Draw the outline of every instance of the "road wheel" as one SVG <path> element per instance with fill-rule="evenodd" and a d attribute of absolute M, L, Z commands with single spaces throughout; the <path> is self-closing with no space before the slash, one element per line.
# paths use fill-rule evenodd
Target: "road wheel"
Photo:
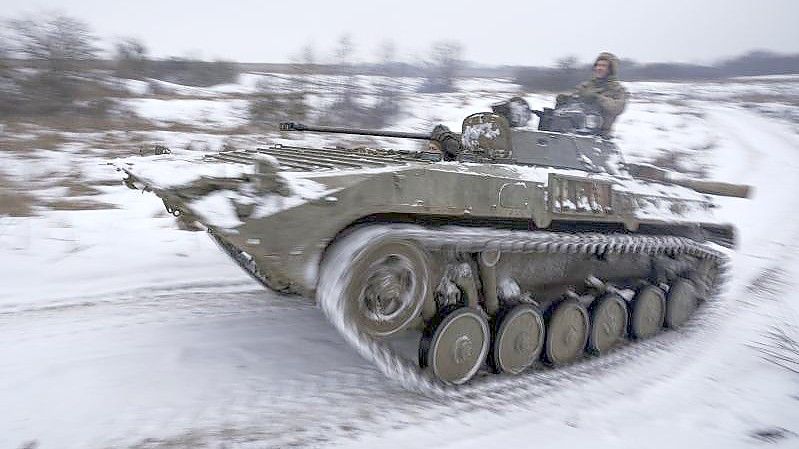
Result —
<path fill-rule="evenodd" d="M 647 285 L 639 290 L 633 299 L 630 314 L 630 332 L 633 337 L 639 339 L 649 338 L 659 332 L 663 325 L 665 312 L 665 298 L 661 289 L 652 285 Z"/>
<path fill-rule="evenodd" d="M 600 298 L 592 305 L 591 312 L 591 331 L 589 335 L 589 349 L 598 354 L 603 354 L 624 341 L 626 336 L 628 323 L 628 312 L 625 300 L 617 294 L 613 293 L 609 293 Z"/>
<path fill-rule="evenodd" d="M 552 365 L 562 365 L 575 361 L 583 354 L 589 334 L 589 317 L 586 308 L 574 299 L 568 299 L 556 305 L 549 318 L 545 346 L 545 357 Z"/>
<path fill-rule="evenodd" d="M 677 328 L 684 324 L 690 317 L 696 309 L 698 305 L 698 299 L 696 289 L 693 282 L 687 279 L 679 279 L 672 283 L 668 293 L 666 304 L 665 325 L 670 328 Z"/>
<path fill-rule="evenodd" d="M 460 307 L 445 310 L 433 321 L 423 335 L 420 347 L 420 365 L 424 368 L 428 368 L 435 377 L 446 383 L 453 384 L 463 384 L 473 377 L 485 360 L 489 349 L 490 334 L 488 322 L 480 311 L 467 307 Z"/>
<path fill-rule="evenodd" d="M 498 317 L 497 324 L 493 340 L 490 362 L 495 371 L 511 374 L 518 374 L 532 365 L 539 356 L 543 348 L 545 336 L 545 327 L 542 315 L 537 308 L 528 304 L 520 304 L 509 309 Z"/>

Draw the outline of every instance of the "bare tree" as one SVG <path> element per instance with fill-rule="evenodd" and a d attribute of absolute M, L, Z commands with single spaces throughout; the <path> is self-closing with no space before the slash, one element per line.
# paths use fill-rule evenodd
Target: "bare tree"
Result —
<path fill-rule="evenodd" d="M 5 70 L 8 70 L 9 66 L 8 62 L 9 54 L 9 46 L 8 39 L 4 35 L 0 33 L 0 74 L 3 74 Z"/>
<path fill-rule="evenodd" d="M 400 86 L 398 81 L 394 79 L 394 68 L 393 66 L 396 62 L 396 46 L 394 42 L 390 40 L 385 40 L 378 47 L 376 52 L 382 78 L 376 82 L 376 101 L 372 108 L 374 120 L 371 125 L 377 127 L 384 127 L 388 121 L 399 112 L 400 92 Z"/>
<path fill-rule="evenodd" d="M 8 43 L 4 36 L 0 35 L 0 117 L 13 114 L 15 108 L 17 93 L 17 88 L 13 74 L 13 68 L 9 62 Z"/>
<path fill-rule="evenodd" d="M 302 47 L 300 55 L 300 68 L 294 92 L 290 93 L 289 104 L 290 110 L 299 118 L 305 118 L 309 112 L 309 108 L 306 100 L 312 89 L 314 84 L 311 80 L 311 76 L 314 72 L 317 63 L 316 50 L 312 43 L 308 43 Z"/>
<path fill-rule="evenodd" d="M 556 67 L 560 70 L 565 72 L 569 72 L 575 70 L 577 66 L 578 61 L 577 57 L 572 55 L 568 55 L 560 58 L 556 60 Z"/>
<path fill-rule="evenodd" d="M 312 65 L 316 63 L 316 51 L 312 43 L 307 43 L 301 50 L 301 61 L 305 64 Z"/>
<path fill-rule="evenodd" d="M 365 113 L 357 100 L 359 93 L 353 66 L 355 50 L 355 45 L 350 34 L 342 34 L 333 50 L 333 56 L 338 76 L 338 83 L 335 101 L 325 109 L 319 119 L 324 123 L 337 125 L 346 124 L 360 124 Z"/>
<path fill-rule="evenodd" d="M 276 90 L 267 77 L 256 84 L 256 92 L 251 96 L 248 107 L 249 118 L 252 125 L 259 128 L 266 127 L 273 127 L 277 122 L 299 120 L 305 119 L 309 111 L 305 98 L 305 92 L 300 90 Z"/>
<path fill-rule="evenodd" d="M 377 55 L 379 63 L 385 66 L 390 64 L 396 61 L 396 52 L 397 54 L 396 44 L 391 40 L 385 40 L 380 43 L 377 49 Z"/>
<path fill-rule="evenodd" d="M 23 58 L 45 62 L 47 69 L 55 73 L 63 73 L 79 71 L 81 62 L 96 59 L 99 49 L 94 45 L 97 39 L 91 33 L 87 24 L 81 20 L 58 13 L 48 13 L 40 17 L 31 17 L 10 20 L 9 25 L 16 38 L 17 45 L 14 51 Z"/>
<path fill-rule="evenodd" d="M 343 66 L 348 66 L 352 64 L 355 51 L 355 47 L 351 35 L 346 33 L 341 35 L 337 42 L 337 46 L 335 50 L 336 63 Z"/>
<path fill-rule="evenodd" d="M 84 62 L 96 59 L 99 50 L 94 44 L 96 40 L 85 22 L 59 13 L 47 13 L 37 17 L 31 17 L 9 20 L 8 24 L 16 45 L 11 48 L 12 53 L 17 57 L 31 61 L 37 69 L 34 75 L 20 79 L 19 86 L 30 112 L 59 112 L 69 108 L 74 102 L 85 71 Z"/>
<path fill-rule="evenodd" d="M 426 61 L 428 76 L 426 83 L 422 85 L 421 92 L 452 92 L 454 89 L 454 81 L 457 73 L 463 64 L 462 56 L 463 48 L 460 43 L 452 41 L 438 41 L 433 44 L 427 61 Z"/>
<path fill-rule="evenodd" d="M 572 55 L 567 55 L 557 59 L 553 67 L 523 67 L 516 70 L 515 77 L 515 82 L 523 86 L 523 89 L 527 91 L 538 91 L 561 92 L 567 91 L 574 88 L 579 82 L 586 79 L 590 74 L 590 70 L 584 65 L 579 62 L 578 58 Z"/>
<path fill-rule="evenodd" d="M 290 57 L 293 67 L 293 75 L 291 89 L 286 89 L 281 86 L 276 88 L 270 76 L 265 77 L 256 83 L 256 91 L 250 98 L 248 109 L 251 125 L 260 128 L 286 120 L 302 120 L 307 117 L 309 110 L 306 100 L 311 85 L 309 77 L 313 72 L 316 59 L 314 46 L 309 42 L 300 49 L 298 53 Z"/>
<path fill-rule="evenodd" d="M 4 79 L 11 76 L 10 75 L 12 68 L 10 63 L 9 44 L 8 39 L 2 34 L 0 34 L 0 79 Z"/>
<path fill-rule="evenodd" d="M 344 113 L 348 115 L 354 110 L 356 99 L 356 82 L 353 67 L 353 58 L 355 51 L 355 46 L 349 34 L 343 34 L 339 39 L 334 52 L 340 75 L 339 85 L 339 107 L 342 107 Z"/>
<path fill-rule="evenodd" d="M 582 80 L 586 78 L 590 72 L 582 70 L 579 66 L 579 61 L 577 57 L 572 55 L 567 55 L 556 60 L 556 70 L 554 74 L 553 84 L 563 86 L 559 89 L 573 89 Z"/>
<path fill-rule="evenodd" d="M 115 64 L 115 72 L 117 76 L 122 78 L 141 79 L 149 76 L 149 64 L 148 51 L 144 43 L 135 38 L 124 38 L 115 44 L 114 60 Z"/>
<path fill-rule="evenodd" d="M 289 59 L 292 61 L 294 77 L 293 86 L 296 91 L 300 92 L 303 96 L 307 95 L 308 91 L 311 86 L 309 76 L 314 73 L 316 62 L 316 51 L 313 43 L 308 43 L 299 50 L 300 51 Z"/>

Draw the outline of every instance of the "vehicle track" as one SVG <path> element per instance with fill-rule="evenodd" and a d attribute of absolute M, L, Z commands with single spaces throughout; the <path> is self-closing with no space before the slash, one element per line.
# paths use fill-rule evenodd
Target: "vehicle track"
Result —
<path fill-rule="evenodd" d="M 575 253 L 652 254 L 688 254 L 714 262 L 723 278 L 726 258 L 719 252 L 684 238 L 665 236 L 642 236 L 615 234 L 564 234 L 548 232 L 527 232 L 456 228 L 432 229 L 410 226 L 380 225 L 356 232 L 356 238 L 348 245 L 334 249 L 327 257 L 317 291 L 322 308 L 330 321 L 361 355 L 376 364 L 385 375 L 409 389 L 426 394 L 461 397 L 499 389 L 517 389 L 515 384 L 524 382 L 511 377 L 504 382 L 510 385 L 492 386 L 493 381 L 485 382 L 481 379 L 466 386 L 450 386 L 433 379 L 412 362 L 399 357 L 387 346 L 359 331 L 354 323 L 349 322 L 345 311 L 346 305 L 345 285 L 351 275 L 346 268 L 352 266 L 360 251 L 371 242 L 387 238 L 405 238 L 435 250 L 474 252 L 488 250 L 506 252 L 561 254 Z"/>

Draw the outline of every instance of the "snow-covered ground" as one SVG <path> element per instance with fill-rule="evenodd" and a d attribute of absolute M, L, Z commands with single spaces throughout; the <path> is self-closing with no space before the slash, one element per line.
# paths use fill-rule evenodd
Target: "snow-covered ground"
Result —
<path fill-rule="evenodd" d="M 172 99 L 168 100 L 147 98 L 137 98 L 128 100 L 124 103 L 139 115 L 146 117 L 158 123 L 172 122 L 172 123 L 195 124 L 210 126 L 224 126 L 231 127 L 246 123 L 246 111 L 247 101 L 239 99 L 226 101 L 203 99 Z"/>
<path fill-rule="evenodd" d="M 799 323 L 799 242 L 799 175 L 799 130 L 795 103 L 778 101 L 799 94 L 799 79 L 745 79 L 723 84 L 629 83 L 633 97 L 616 130 L 628 161 L 655 163 L 712 179 L 751 184 L 757 192 L 752 200 L 720 199 L 718 213 L 739 227 L 741 245 L 733 254 L 732 277 L 723 294 L 688 327 L 561 370 L 532 373 L 512 391 L 491 391 L 455 402 L 413 395 L 390 383 L 343 342 L 309 299 L 279 296 L 263 290 L 224 256 L 204 233 L 180 231 L 157 197 L 111 183 L 120 176 L 106 161 L 115 152 L 101 135 L 74 135 L 55 149 L 0 154 L 0 189 L 4 179 L 35 198 L 34 216 L 0 216 L 0 448 L 213 447 L 487 447 L 755 447 L 770 443 L 778 447 L 799 447 L 799 376 L 763 360 L 756 347 L 774 326 L 796 334 Z M 259 79 L 293 81 L 282 75 L 248 74 L 237 84 L 201 89 L 173 85 L 175 99 L 147 97 L 147 86 L 130 82 L 129 90 L 143 96 L 126 101 L 140 114 L 156 122 L 200 123 L 213 128 L 241 125 L 246 102 L 240 96 L 252 92 Z M 407 79 L 403 112 L 392 128 L 418 131 L 440 121 L 457 130 L 463 117 L 519 92 L 519 87 L 503 80 L 463 80 L 460 92 L 449 94 L 410 94 L 418 80 Z M 161 142 L 177 148 L 218 149 L 224 141 L 246 146 L 287 137 L 175 131 L 151 131 L 135 134 L 146 142 Z M 50 202 L 65 198 L 101 203 L 102 208 L 45 207 Z M 534 108 L 550 104 L 553 95 L 524 95 Z M 93 192 L 73 192 L 67 179 L 93 185 Z M 312 81 L 323 88 L 337 80 L 319 76 Z M 752 102 L 756 95 L 767 96 L 769 104 Z M 313 136 L 311 144 L 327 143 L 325 137 Z M 411 145 L 385 139 L 381 145 Z M 34 137 L 18 134 L 19 142 Z"/>

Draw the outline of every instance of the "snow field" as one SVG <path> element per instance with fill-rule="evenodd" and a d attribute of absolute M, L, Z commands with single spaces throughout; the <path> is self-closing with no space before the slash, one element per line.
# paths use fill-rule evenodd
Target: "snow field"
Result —
<path fill-rule="evenodd" d="M 38 210 L 37 217 L 0 217 L 0 399 L 0 447 L 17 448 L 36 440 L 37 448 L 166 447 L 431 447 L 584 447 L 763 447 L 759 432 L 777 433 L 775 448 L 799 445 L 799 406 L 796 376 L 767 362 L 750 346 L 774 325 L 796 330 L 799 319 L 796 209 L 799 205 L 799 138 L 794 120 L 741 104 L 742 94 L 797 95 L 799 84 L 795 79 L 746 80 L 723 84 L 629 83 L 633 98 L 617 125 L 619 145 L 630 162 L 672 161 L 677 168 L 720 180 L 755 185 L 752 200 L 720 199 L 717 213 L 739 227 L 741 244 L 733 254 L 732 279 L 715 308 L 683 331 L 666 333 L 641 352 L 631 345 L 601 364 L 590 360 L 561 372 L 537 373 L 519 395 L 498 392 L 461 403 L 439 402 L 409 394 L 391 384 L 347 346 L 307 298 L 286 298 L 264 291 L 225 256 L 204 233 L 180 231 L 157 197 L 117 185 L 102 186 L 93 198 L 116 207 L 102 210 Z M 33 158 L 1 153 L 2 172 L 44 199 L 65 196 L 65 189 L 40 180 L 78 172 L 83 180 L 106 181 L 118 177 L 101 146 L 88 142 L 37 152 Z M 131 100 L 140 113 L 156 121 L 192 121 L 205 115 L 209 126 L 235 127 L 242 119 L 242 104 L 226 95 L 249 93 L 263 76 L 289 85 L 295 81 L 278 75 L 248 74 L 237 84 L 199 90 L 172 85 L 177 94 L 192 98 Z M 457 130 L 463 116 L 518 93 L 519 87 L 504 81 L 466 80 L 458 93 L 407 95 L 403 114 L 391 128 L 420 131 L 440 121 Z M 191 143 L 214 151 L 230 138 L 242 148 L 274 140 L 315 146 L 345 141 L 318 136 L 253 136 L 154 131 L 147 137 L 181 150 Z M 525 95 L 534 108 L 551 103 L 552 95 Z M 338 82 L 332 76 L 311 77 L 322 88 Z M 778 103 L 780 109 L 796 111 L 789 103 Z"/>

